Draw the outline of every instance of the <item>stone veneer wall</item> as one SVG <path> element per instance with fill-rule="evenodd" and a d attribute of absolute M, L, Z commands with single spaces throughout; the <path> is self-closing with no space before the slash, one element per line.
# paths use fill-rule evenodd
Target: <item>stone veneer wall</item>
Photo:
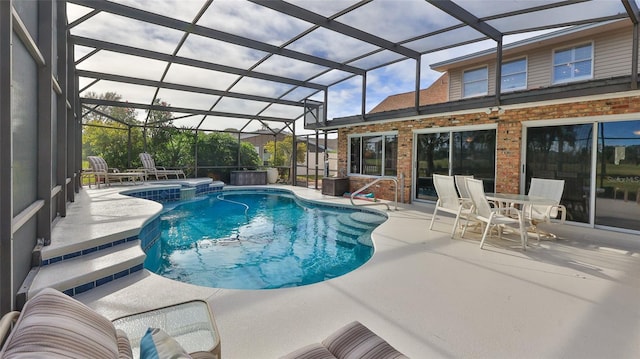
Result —
<path fill-rule="evenodd" d="M 404 184 L 400 184 L 404 193 L 404 202 L 411 202 L 411 193 L 413 146 L 413 130 L 440 127 L 445 128 L 457 126 L 497 123 L 496 163 L 497 167 L 496 178 L 496 192 L 519 193 L 522 137 L 522 121 L 547 120 L 560 120 L 564 118 L 572 118 L 639 113 L 640 120 L 640 96 L 625 97 L 568 103 L 543 105 L 518 109 L 507 110 L 501 115 L 495 112 L 489 115 L 483 111 L 469 114 L 451 115 L 382 123 L 374 123 L 338 129 L 338 172 L 347 173 L 348 153 L 348 135 L 379 132 L 398 131 L 398 175 L 404 174 Z M 381 182 L 379 187 L 372 187 L 377 197 L 389 200 L 394 200 L 393 182 Z M 373 180 L 371 176 L 351 175 L 350 180 L 350 191 L 354 191 Z"/>

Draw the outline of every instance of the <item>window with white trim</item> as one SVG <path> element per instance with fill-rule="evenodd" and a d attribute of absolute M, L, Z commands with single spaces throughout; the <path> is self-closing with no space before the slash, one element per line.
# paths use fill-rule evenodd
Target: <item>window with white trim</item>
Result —
<path fill-rule="evenodd" d="M 555 50 L 553 56 L 553 83 L 560 83 L 590 79 L 593 77 L 593 44 L 591 43 L 586 44 L 574 47 Z"/>
<path fill-rule="evenodd" d="M 470 97 L 486 95 L 488 94 L 488 68 L 486 67 L 471 70 L 467 70 L 463 72 L 462 78 L 463 86 L 463 97 Z"/>
<path fill-rule="evenodd" d="M 501 92 L 506 92 L 524 89 L 526 89 L 527 83 L 527 59 L 524 58 L 519 59 L 503 63 L 501 69 Z"/>
<path fill-rule="evenodd" d="M 397 176 L 398 139 L 397 134 L 382 134 L 372 135 L 368 134 L 366 135 L 358 135 L 349 137 L 349 174 L 359 174 L 379 176 Z"/>

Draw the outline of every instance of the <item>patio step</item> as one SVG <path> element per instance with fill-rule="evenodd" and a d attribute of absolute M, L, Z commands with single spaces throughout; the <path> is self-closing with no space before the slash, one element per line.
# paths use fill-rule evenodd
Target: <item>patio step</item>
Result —
<path fill-rule="evenodd" d="M 143 269 L 143 265 L 146 255 L 141 248 L 140 240 L 134 240 L 122 244 L 97 251 L 74 258 L 42 266 L 37 269 L 27 292 L 27 300 L 40 290 L 46 287 L 52 287 L 73 296 Z"/>

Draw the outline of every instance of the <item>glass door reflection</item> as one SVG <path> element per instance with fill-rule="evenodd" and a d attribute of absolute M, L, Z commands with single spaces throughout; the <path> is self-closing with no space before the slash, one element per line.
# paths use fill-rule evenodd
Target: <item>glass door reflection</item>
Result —
<path fill-rule="evenodd" d="M 433 182 L 433 174 L 449 174 L 449 132 L 435 133 L 421 134 L 417 135 L 417 151 L 416 155 L 417 159 L 415 175 L 415 198 L 427 200 L 437 200 L 437 194 Z"/>
<path fill-rule="evenodd" d="M 640 121 L 623 121 L 598 123 L 598 146 L 596 170 L 596 182 L 595 225 L 601 225 L 636 230 L 640 230 Z"/>

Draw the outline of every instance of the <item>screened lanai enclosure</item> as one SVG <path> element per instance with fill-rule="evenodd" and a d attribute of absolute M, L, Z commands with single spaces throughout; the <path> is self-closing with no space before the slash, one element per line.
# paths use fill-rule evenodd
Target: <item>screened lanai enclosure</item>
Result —
<path fill-rule="evenodd" d="M 31 252 L 36 245 L 47 245 L 57 218 L 66 216 L 66 205 L 82 190 L 80 180 L 85 156 L 96 149 L 88 144 L 91 134 L 113 131 L 125 139 L 112 144 L 125 158 L 123 166 L 134 166 L 139 151 L 149 151 L 165 162 L 173 160 L 159 149 L 172 151 L 173 159 L 192 176 L 208 176 L 216 170 L 247 167 L 242 158 L 242 142 L 250 143 L 248 137 L 263 136 L 277 148 L 252 144 L 259 162 L 251 166 L 277 165 L 291 182 L 298 170 L 296 151 L 304 151 L 320 171 L 332 132 L 341 126 L 356 126 L 396 116 L 421 115 L 433 110 L 420 106 L 420 89 L 430 85 L 439 75 L 428 67 L 432 63 L 486 49 L 495 49 L 497 64 L 502 63 L 502 45 L 539 33 L 576 25 L 631 19 L 637 39 L 638 11 L 635 0 L 558 1 L 442 0 L 365 0 L 361 1 L 269 0 L 108 1 L 104 0 L 35 1 L 27 0 L 0 1 L 0 300 L 2 314 L 15 307 L 15 296 L 31 267 Z M 389 95 L 415 91 L 415 105 L 407 109 L 372 114 L 368 111 Z M 233 139 L 229 160 L 223 163 L 207 149 L 221 134 Z M 292 138 L 290 162 L 269 163 L 275 154 L 287 135 Z M 500 105 L 500 66 L 496 68 L 494 80 L 497 96 L 476 100 L 475 107 Z M 633 58 L 637 69 L 637 40 Z"/>
<path fill-rule="evenodd" d="M 480 1 L 328 1 L 186 1 L 177 6 L 175 1 L 68 1 L 66 10 L 79 96 L 79 107 L 84 132 L 105 133 L 94 128 L 110 128 L 126 132 L 126 146 L 120 145 L 118 153 L 85 142 L 83 155 L 101 154 L 118 167 L 135 168 L 138 152 L 152 152 L 166 166 L 180 167 L 193 176 L 207 176 L 229 182 L 229 171 L 267 165 L 279 168 L 282 179 L 291 184 L 300 172 L 317 178 L 324 173 L 324 159 L 329 151 L 327 138 L 333 119 L 367 120 L 367 111 L 386 96 L 427 86 L 435 78 L 425 68 L 431 62 L 471 42 L 473 49 L 499 47 L 511 36 L 516 38 L 532 31 L 627 17 L 635 4 L 623 1 L 613 6 L 605 2 L 573 4 L 570 17 L 568 3 L 551 1 L 502 3 L 500 14 L 487 10 Z M 316 136 L 303 138 L 307 147 L 290 146 L 293 154 L 275 161 L 278 137 L 310 132 Z M 213 132 L 228 134 L 238 142 L 227 154 L 208 149 Z M 241 141 L 250 143 L 272 141 L 272 147 L 254 146 L 257 156 L 243 154 Z M 298 156 L 294 151 L 314 148 L 313 152 Z M 369 22 L 372 13 L 381 18 Z M 416 113 L 420 99 L 416 97 Z"/>

